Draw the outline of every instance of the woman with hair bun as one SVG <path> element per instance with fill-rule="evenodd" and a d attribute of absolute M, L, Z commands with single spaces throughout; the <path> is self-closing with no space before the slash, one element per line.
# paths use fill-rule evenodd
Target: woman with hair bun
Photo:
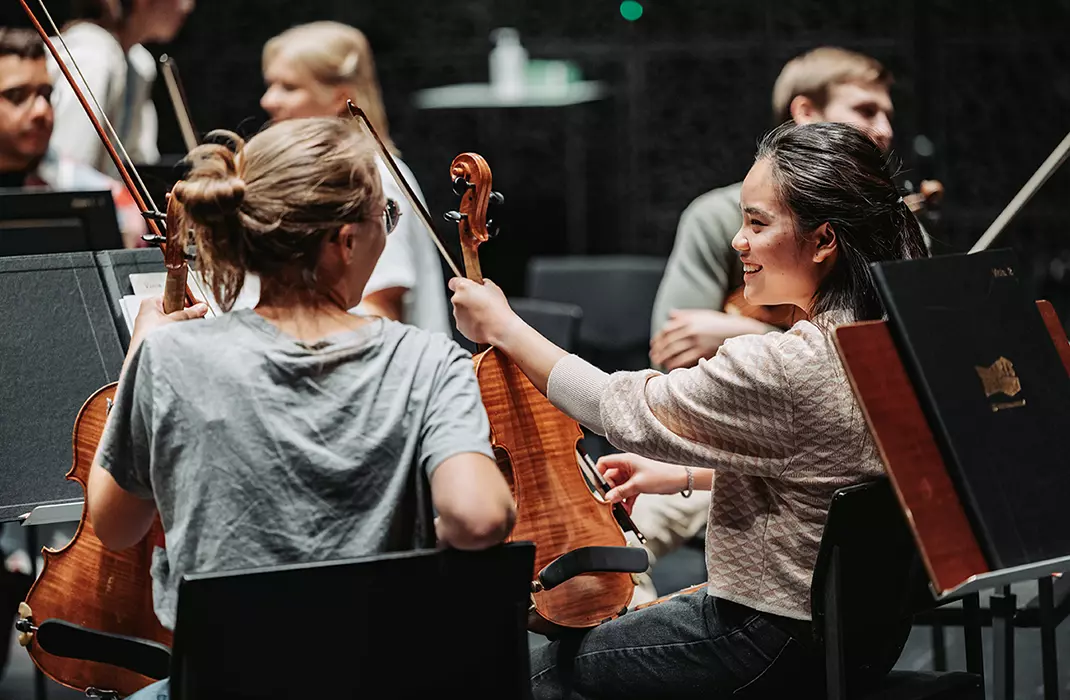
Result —
<path fill-rule="evenodd" d="M 118 551 L 141 541 L 158 511 L 167 546 L 153 555 L 154 607 L 162 625 L 174 629 L 178 584 L 183 574 L 340 559 L 442 544 L 463 549 L 480 549 L 502 542 L 512 528 L 516 509 L 507 483 L 494 462 L 487 419 L 469 354 L 447 337 L 389 320 L 352 315 L 397 219 L 396 205 L 384 195 L 371 144 L 346 119 L 299 118 L 271 126 L 244 144 L 235 134 L 224 133 L 234 146 L 202 145 L 190 153 L 191 171 L 171 192 L 182 208 L 201 271 L 223 309 L 231 310 L 249 272 L 260 277 L 260 297 L 255 309 L 238 309 L 206 320 L 204 305 L 165 315 L 159 298 L 143 303 L 88 485 L 87 506 L 100 541 Z M 166 680 L 137 692 L 134 698 L 167 698 Z"/>
<path fill-rule="evenodd" d="M 299 117 L 348 115 L 346 101 L 350 99 L 363 109 L 372 125 L 393 155 L 406 180 L 423 203 L 423 196 L 414 175 L 400 159 L 391 137 L 370 43 L 364 34 L 355 28 L 338 22 L 322 21 L 296 26 L 269 40 L 263 48 L 262 66 L 266 88 L 260 105 L 276 122 Z M 392 236 L 370 280 L 358 311 L 402 321 L 429 330 L 452 334 L 441 264 L 437 250 L 384 163 L 376 159 L 387 195 L 398 201 L 402 212 L 398 231 Z"/>

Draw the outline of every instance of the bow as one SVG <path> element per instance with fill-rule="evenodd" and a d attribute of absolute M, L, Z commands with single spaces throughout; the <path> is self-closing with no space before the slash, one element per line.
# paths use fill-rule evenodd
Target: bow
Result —
<path fill-rule="evenodd" d="M 124 158 L 130 165 L 129 171 L 92 108 L 88 100 L 42 25 L 25 0 L 19 0 L 23 9 L 63 74 L 93 126 L 126 187 L 146 220 L 150 233 L 144 237 L 147 242 L 160 246 L 163 253 L 167 275 L 164 291 L 164 311 L 169 313 L 198 302 L 187 285 L 188 267 L 184 250 L 177 235 L 181 225 L 181 207 L 174 198 L 169 196 L 166 215 L 160 212 L 110 121 L 89 87 L 43 0 L 38 0 L 43 13 L 67 54 L 70 62 L 86 86 L 86 91 L 101 115 Z M 142 191 L 148 199 L 147 204 Z"/>

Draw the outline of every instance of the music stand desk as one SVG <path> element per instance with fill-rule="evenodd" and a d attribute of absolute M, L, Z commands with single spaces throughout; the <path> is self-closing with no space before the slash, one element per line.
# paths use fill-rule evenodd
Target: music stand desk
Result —
<path fill-rule="evenodd" d="M 991 570 L 972 529 L 915 392 L 901 360 L 886 321 L 867 321 L 842 325 L 833 331 L 837 350 L 870 429 L 929 576 L 930 587 L 937 602 L 945 602 L 983 590 L 1004 587 L 1004 596 L 993 596 L 992 606 L 995 649 L 993 672 L 996 698 L 1013 698 L 1013 638 L 1014 596 L 1010 594 L 1009 584 L 1070 571 L 1070 556 L 999 570 Z M 1066 369 L 1070 374 L 1070 343 L 1050 302 L 1037 301 L 1038 308 Z"/>

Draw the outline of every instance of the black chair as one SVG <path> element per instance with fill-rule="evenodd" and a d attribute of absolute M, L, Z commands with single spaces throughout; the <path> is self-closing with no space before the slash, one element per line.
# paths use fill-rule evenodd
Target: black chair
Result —
<path fill-rule="evenodd" d="M 529 261 L 526 296 L 531 298 L 577 305 L 582 309 L 583 316 L 576 353 L 606 371 L 643 369 L 649 367 L 650 324 L 654 301 L 666 264 L 665 258 L 639 256 L 574 256 L 554 258 L 537 257 Z"/>
<path fill-rule="evenodd" d="M 510 306 L 523 320 L 544 336 L 567 352 L 576 350 L 583 316 L 581 308 L 575 304 L 561 303 L 523 297 L 514 297 L 509 299 Z"/>
<path fill-rule="evenodd" d="M 651 318 L 655 297 L 664 272 L 666 258 L 621 255 L 605 256 L 535 257 L 528 264 L 526 295 L 530 298 L 577 305 L 582 309 L 583 319 L 574 353 L 606 371 L 645 369 L 649 367 L 649 350 Z M 586 450 L 593 459 L 619 451 L 604 438 L 584 429 Z"/>
<path fill-rule="evenodd" d="M 915 614 L 935 605 L 916 546 L 888 481 L 883 479 L 837 490 L 833 497 L 820 547 L 812 584 L 811 600 L 814 636 L 826 659 L 826 697 L 830 700 L 919 700 L 931 698 L 945 700 L 983 700 L 985 696 L 982 668 L 980 628 L 976 621 L 968 627 L 966 643 L 969 672 L 924 672 L 892 671 L 906 643 Z M 977 595 L 970 595 L 968 609 L 976 611 Z"/>
<path fill-rule="evenodd" d="M 527 614 L 534 571 L 535 544 L 520 541 L 481 551 L 424 550 L 327 563 L 296 565 L 186 576 L 181 582 L 173 649 L 153 643 L 91 632 L 58 621 L 42 624 L 36 637 L 59 651 L 89 650 L 90 657 L 66 654 L 111 663 L 157 679 L 170 676 L 172 700 L 215 698 L 242 700 L 309 697 L 360 698 L 384 693 L 392 697 L 448 697 L 528 700 L 530 696 Z"/>

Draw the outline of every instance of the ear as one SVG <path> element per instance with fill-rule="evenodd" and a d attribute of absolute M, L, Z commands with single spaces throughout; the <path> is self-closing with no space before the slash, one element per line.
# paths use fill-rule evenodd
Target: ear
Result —
<path fill-rule="evenodd" d="M 838 241 L 835 231 L 828 222 L 824 223 L 815 230 L 812 238 L 814 246 L 813 257 L 813 261 L 819 264 L 834 258 L 838 250 Z"/>
<path fill-rule="evenodd" d="M 337 116 L 343 117 L 349 119 L 351 118 L 347 104 L 347 100 L 354 99 L 352 95 L 352 90 L 347 86 L 338 85 L 331 88 L 333 92 L 332 99 L 333 103 L 339 106 Z"/>
<path fill-rule="evenodd" d="M 340 255 L 348 266 L 353 256 L 356 242 L 356 224 L 345 224 L 340 230 L 336 239 L 336 245 L 338 245 Z"/>
<path fill-rule="evenodd" d="M 792 99 L 789 106 L 789 110 L 793 120 L 797 124 L 808 124 L 822 121 L 824 117 L 822 112 L 811 98 L 804 95 L 798 95 Z"/>

